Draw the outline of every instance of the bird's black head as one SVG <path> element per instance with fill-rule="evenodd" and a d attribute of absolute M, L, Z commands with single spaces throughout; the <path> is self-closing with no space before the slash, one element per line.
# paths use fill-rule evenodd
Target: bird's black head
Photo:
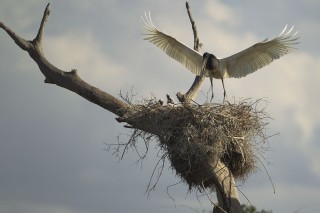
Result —
<path fill-rule="evenodd" d="M 203 55 L 203 59 L 207 58 L 207 56 L 208 58 L 210 54 L 207 52 L 206 51 Z"/>
<path fill-rule="evenodd" d="M 210 53 L 206 52 L 203 54 L 203 58 L 207 58 L 207 56 L 210 60 L 210 58 L 215 59 L 216 59 L 215 55 L 214 55 Z"/>
<path fill-rule="evenodd" d="M 203 59 L 207 59 L 206 68 L 206 69 L 211 70 L 215 70 L 218 66 L 218 61 L 216 57 L 214 55 L 207 52 L 206 51 L 203 55 Z"/>

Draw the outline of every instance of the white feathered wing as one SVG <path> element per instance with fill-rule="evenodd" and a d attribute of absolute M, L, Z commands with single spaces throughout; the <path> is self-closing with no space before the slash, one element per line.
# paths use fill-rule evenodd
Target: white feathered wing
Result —
<path fill-rule="evenodd" d="M 269 64 L 274 60 L 296 49 L 294 45 L 298 44 L 298 37 L 295 37 L 298 32 L 292 34 L 293 27 L 286 32 L 287 26 L 285 27 L 279 36 L 271 40 L 266 39 L 240 52 L 228 57 L 219 60 L 219 66 L 218 70 L 223 78 L 228 78 L 233 77 L 238 78 L 243 77 Z M 153 24 L 150 15 L 145 14 L 145 18 L 141 18 L 145 25 L 145 29 L 147 32 L 144 39 L 152 43 L 164 51 L 169 56 L 179 62 L 196 75 L 201 75 L 202 55 L 170 36 L 158 30 Z"/>
<path fill-rule="evenodd" d="M 230 77 L 240 78 L 252 73 L 261 68 L 269 64 L 273 61 L 290 52 L 296 49 L 294 45 L 298 44 L 296 36 L 298 32 L 291 34 L 293 27 L 287 32 L 286 31 L 287 25 L 285 27 L 278 37 L 271 40 L 266 39 L 240 52 L 226 58 L 220 59 L 221 68 L 225 78 Z"/>
<path fill-rule="evenodd" d="M 144 39 L 152 43 L 161 49 L 169 56 L 179 62 L 196 75 L 200 75 L 202 62 L 202 55 L 180 42 L 174 38 L 158 30 L 154 25 L 151 20 L 150 13 L 147 15 L 145 12 L 145 18 L 142 17 L 142 20 L 145 25 L 145 29 L 147 33 L 142 34 L 146 36 Z"/>

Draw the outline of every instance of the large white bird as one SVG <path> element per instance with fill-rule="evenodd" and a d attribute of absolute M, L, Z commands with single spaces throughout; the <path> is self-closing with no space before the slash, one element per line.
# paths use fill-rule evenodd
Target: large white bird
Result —
<path fill-rule="evenodd" d="M 228 57 L 220 59 L 217 58 L 212 54 L 206 52 L 202 55 L 174 38 L 158 30 L 153 23 L 151 19 L 150 13 L 145 13 L 145 17 L 142 20 L 145 26 L 146 31 L 144 40 L 146 40 L 152 43 L 164 51 L 169 56 L 179 62 L 192 72 L 198 76 L 203 75 L 210 78 L 211 88 L 212 90 L 212 78 L 221 79 L 222 81 L 224 92 L 224 101 L 225 99 L 226 93 L 224 85 L 224 78 L 241 78 L 271 63 L 273 60 L 278 59 L 282 56 L 296 49 L 294 45 L 298 44 L 299 37 L 296 36 L 298 32 L 293 33 L 293 27 L 287 31 L 287 24 L 280 35 L 271 40 L 266 39 L 240 52 Z"/>

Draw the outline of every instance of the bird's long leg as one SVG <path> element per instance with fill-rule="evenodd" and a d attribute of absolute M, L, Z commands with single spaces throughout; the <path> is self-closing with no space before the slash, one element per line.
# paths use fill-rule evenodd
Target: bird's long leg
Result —
<path fill-rule="evenodd" d="M 213 98 L 214 97 L 213 88 L 213 81 L 212 83 L 213 78 L 212 77 L 208 77 L 210 78 L 211 87 L 212 95 L 210 101 L 211 103 Z"/>
<path fill-rule="evenodd" d="M 224 82 L 223 78 L 221 78 L 224 92 L 223 104 L 225 102 L 226 94 L 225 85 L 224 87 Z"/>
<path fill-rule="evenodd" d="M 202 62 L 201 70 L 200 75 L 201 76 L 205 75 L 206 68 L 208 59 L 209 59 L 209 54 L 204 54 Z M 211 102 L 213 98 L 214 94 L 213 96 L 213 88 L 212 77 L 209 76 L 211 84 L 212 95 L 210 101 Z"/>

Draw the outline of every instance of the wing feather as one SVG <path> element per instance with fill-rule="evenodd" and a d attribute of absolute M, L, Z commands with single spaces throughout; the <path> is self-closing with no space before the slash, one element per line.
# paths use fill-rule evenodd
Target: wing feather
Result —
<path fill-rule="evenodd" d="M 161 49 L 169 56 L 179 62 L 192 72 L 196 74 L 196 75 L 200 75 L 201 69 L 202 59 L 202 55 L 178 41 L 174 38 L 160 31 L 156 28 L 152 22 L 151 18 L 150 13 L 145 13 L 145 18 L 141 17 L 143 22 L 145 26 L 144 27 L 147 33 L 142 34 L 146 36 L 144 39 L 152 43 Z"/>
<path fill-rule="evenodd" d="M 271 40 L 266 39 L 238 53 L 226 58 L 220 60 L 221 65 L 224 69 L 225 77 L 231 77 L 238 78 L 243 77 L 271 63 L 271 62 L 296 49 L 294 46 L 300 42 L 296 41 L 300 38 L 296 36 L 298 32 L 292 34 L 293 27 L 286 32 L 287 25 L 280 34 L 280 35 L 275 38 Z"/>

